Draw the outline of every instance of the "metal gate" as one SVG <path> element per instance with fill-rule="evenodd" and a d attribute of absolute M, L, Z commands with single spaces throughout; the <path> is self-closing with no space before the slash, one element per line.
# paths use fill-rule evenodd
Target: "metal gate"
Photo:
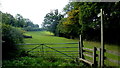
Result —
<path fill-rule="evenodd" d="M 32 54 L 39 56 L 51 56 L 67 59 L 74 59 L 78 58 L 79 54 L 78 56 L 79 53 L 78 48 L 78 43 L 49 43 L 39 44 L 41 43 L 32 44 L 28 43 L 30 44 L 17 44 L 19 45 L 23 45 L 25 46 L 20 48 L 27 50 L 26 51 L 27 53 Z"/>

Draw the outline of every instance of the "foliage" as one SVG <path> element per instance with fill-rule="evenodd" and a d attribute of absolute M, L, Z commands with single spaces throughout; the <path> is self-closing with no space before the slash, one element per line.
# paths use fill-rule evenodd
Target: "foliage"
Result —
<path fill-rule="evenodd" d="M 68 12 L 67 11 L 68 17 L 67 18 L 63 18 L 58 25 L 58 27 L 57 27 L 60 32 L 61 33 L 62 33 L 67 36 L 68 35 L 69 36 L 78 37 L 78 33 L 80 30 L 81 25 L 78 23 L 79 21 L 78 17 L 79 15 L 78 16 L 79 10 L 72 10 Z M 76 28 L 75 29 L 75 27 L 76 27 Z"/>
<path fill-rule="evenodd" d="M 2 21 L 1 19 L 2 23 L 9 25 L 16 26 L 17 25 L 17 21 L 12 15 L 7 13 L 2 13 L 1 11 L 2 17 Z"/>
<path fill-rule="evenodd" d="M 4 59 L 8 59 L 12 58 L 17 57 L 20 55 L 21 50 L 19 50 L 19 47 L 15 44 L 22 43 L 23 43 L 23 38 L 21 30 L 17 29 L 16 28 L 9 25 L 3 24 L 2 25 L 2 42 L 3 40 L 2 44 L 2 48 L 3 56 L 2 54 L 3 58 Z"/>
<path fill-rule="evenodd" d="M 28 27 L 23 28 L 23 30 L 28 31 L 40 31 L 45 30 L 41 28 L 28 26 Z"/>
<path fill-rule="evenodd" d="M 39 28 L 39 25 L 37 24 L 33 24 L 33 22 L 29 19 L 25 18 L 21 15 L 20 14 L 16 14 L 16 15 L 17 16 L 13 17 L 14 16 L 8 13 L 2 13 L 1 11 L 2 15 L 2 23 L 5 24 L 10 25 L 16 27 L 27 28 L 31 27 L 32 28 Z"/>
<path fill-rule="evenodd" d="M 72 2 L 68 3 L 64 8 L 64 19 L 63 17 L 57 26 L 58 26 L 57 28 L 60 32 L 59 31 L 60 36 L 64 36 L 65 38 L 65 36 L 69 37 L 73 36 L 71 37 L 77 37 L 81 34 L 83 37 L 83 38 L 87 40 L 100 41 L 100 17 L 98 17 L 99 12 L 100 14 L 100 9 L 102 8 L 104 12 L 103 18 L 104 26 L 104 42 L 110 43 L 114 43 L 119 44 L 119 36 L 120 34 L 117 32 L 120 32 L 120 14 L 119 10 L 120 12 L 119 5 L 120 7 L 120 2 L 105 3 L 104 1 L 104 3 L 100 2 L 101 3 L 96 2 L 92 3 L 94 2 Z"/>
<path fill-rule="evenodd" d="M 58 35 L 59 31 L 58 33 L 57 26 L 59 22 L 63 16 L 62 15 L 58 13 L 58 9 L 57 9 L 53 11 L 52 10 L 49 14 L 48 12 L 44 18 L 44 21 L 42 25 L 43 28 L 54 33 L 56 35 Z"/>
<path fill-rule="evenodd" d="M 119 32 L 120 20 L 119 18 L 120 14 L 118 11 L 120 10 L 118 6 L 120 5 L 120 2 L 115 3 L 116 2 L 111 3 L 78 3 L 78 6 L 80 6 L 80 18 L 81 22 L 80 23 L 82 24 L 83 30 L 82 29 L 84 37 L 87 39 L 93 40 L 97 40 L 100 41 L 100 18 L 96 16 L 100 13 L 100 9 L 102 8 L 104 12 L 103 18 L 104 28 L 104 40 L 105 42 L 114 43 L 112 42 L 116 43 L 116 42 L 118 43 L 119 42 L 118 39 L 119 36 L 117 32 Z M 109 8 L 111 9 L 106 9 Z"/>
<path fill-rule="evenodd" d="M 84 67 L 88 67 L 90 66 L 86 66 L 86 65 L 82 63 L 79 65 L 74 62 L 75 63 L 72 63 L 73 59 L 72 61 L 68 61 L 64 59 L 52 57 L 50 56 L 49 56 L 45 58 L 43 57 L 38 57 L 40 58 L 36 57 L 24 57 L 18 58 L 15 60 L 9 60 L 3 61 L 3 67 L 12 66 L 33 66 L 46 67 L 50 66 L 51 67 L 57 67 L 62 66 L 64 67 L 71 66 L 69 67 L 74 66 Z"/>

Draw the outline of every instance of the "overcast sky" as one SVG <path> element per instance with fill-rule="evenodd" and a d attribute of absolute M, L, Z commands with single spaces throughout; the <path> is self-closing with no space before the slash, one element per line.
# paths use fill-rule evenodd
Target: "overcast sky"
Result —
<path fill-rule="evenodd" d="M 0 0 L 0 4 L 1 4 L 0 10 L 5 13 L 6 12 L 12 14 L 14 16 L 17 14 L 21 14 L 24 18 L 28 18 L 35 24 L 39 24 L 40 26 L 43 21 L 45 15 L 50 12 L 50 10 L 54 9 L 58 9 L 60 13 L 61 11 L 62 13 L 62 10 L 65 6 L 66 5 L 68 4 L 69 0 Z"/>

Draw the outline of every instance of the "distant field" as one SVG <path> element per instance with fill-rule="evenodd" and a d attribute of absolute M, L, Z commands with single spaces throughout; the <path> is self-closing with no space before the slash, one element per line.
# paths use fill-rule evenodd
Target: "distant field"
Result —
<path fill-rule="evenodd" d="M 63 43 L 74 42 L 78 42 L 78 40 L 65 39 L 67 38 L 53 36 L 53 33 L 52 33 L 45 31 L 40 32 L 42 31 L 37 32 L 35 31 L 33 32 L 27 32 L 26 34 L 32 35 L 33 38 L 31 39 L 25 39 L 25 42 L 28 43 Z"/>
<path fill-rule="evenodd" d="M 57 37 L 53 35 L 54 34 L 46 31 L 34 31 L 32 32 L 26 32 L 25 34 L 33 36 L 31 37 L 33 38 L 28 38 L 24 40 L 26 44 L 27 43 L 78 43 L 79 40 L 68 39 L 63 37 Z M 95 47 L 94 46 L 98 48 L 100 48 L 100 43 L 99 42 L 85 41 L 84 42 L 84 47 L 91 48 Z M 61 44 L 57 45 L 48 45 L 46 46 L 53 47 L 78 47 L 78 44 Z M 45 52 L 46 51 L 54 51 L 48 48 L 42 47 L 44 48 L 44 54 L 49 55 L 58 56 L 62 55 L 60 56 L 63 56 L 63 54 L 58 54 L 58 52 Z M 118 48 L 120 48 L 116 45 L 111 45 L 105 44 L 105 49 L 113 51 L 118 52 Z M 56 50 L 61 51 L 78 51 L 78 48 L 55 48 Z M 108 53 L 105 53 L 105 57 L 106 56 L 113 59 L 118 60 L 120 61 L 120 59 L 117 58 L 120 58 L 120 56 L 113 55 Z M 77 57 L 78 57 L 78 53 L 77 55 L 78 52 L 70 52 L 69 53 L 75 53 L 77 54 L 67 54 L 68 53 L 69 52 L 67 52 L 63 52 L 70 56 Z M 105 61 L 107 65 L 109 65 L 113 66 L 114 65 L 115 66 L 119 64 L 115 64 L 111 62 Z M 24 45 L 24 47 L 28 47 L 32 48 L 37 46 L 39 45 L 33 45 L 35 46 L 31 45 Z M 41 48 L 33 50 L 34 51 L 41 51 Z M 30 54 L 37 54 L 39 53 L 33 52 Z M 29 50 L 31 49 L 27 49 L 25 50 Z M 90 58 L 89 58 L 87 59 L 92 59 Z"/>

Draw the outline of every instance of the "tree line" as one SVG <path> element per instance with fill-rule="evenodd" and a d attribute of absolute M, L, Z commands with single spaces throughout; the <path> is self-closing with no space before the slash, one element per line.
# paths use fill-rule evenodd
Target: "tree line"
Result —
<path fill-rule="evenodd" d="M 120 44 L 119 42 L 120 34 L 120 2 L 70 2 L 63 8 L 63 12 L 59 14 L 57 9 L 49 13 L 48 12 L 44 18 L 44 22 L 41 24 L 43 25 L 42 27 L 47 30 L 53 32 L 56 36 L 60 36 L 70 38 L 78 38 L 80 34 L 82 35 L 84 40 L 96 41 L 100 41 L 101 34 L 100 31 L 100 26 L 101 28 L 100 21 L 100 17 L 98 17 L 99 12 L 100 14 L 100 9 L 102 8 L 104 12 L 103 16 L 104 28 L 104 42 L 109 43 Z"/>
<path fill-rule="evenodd" d="M 12 15 L 8 13 L 2 13 L 1 11 L 2 17 L 2 24 L 5 24 L 10 25 L 14 27 L 18 27 L 24 29 L 22 30 L 31 31 L 39 31 L 43 29 L 40 29 L 38 24 L 34 24 L 30 19 L 26 18 L 25 18 L 21 15 L 20 14 L 16 14 L 15 18 L 13 15 Z"/>
<path fill-rule="evenodd" d="M 0 27 L 3 27 L 1 28 L 0 29 L 0 33 L 2 33 L 2 59 L 5 60 L 12 59 L 14 58 L 28 55 L 25 51 L 24 49 L 20 49 L 20 46 L 16 45 L 17 44 L 24 43 L 24 32 L 27 31 L 38 31 L 42 30 L 40 29 L 38 24 L 33 24 L 33 22 L 29 19 L 23 18 L 23 16 L 19 14 L 17 14 L 14 18 L 11 14 L 7 13 L 4 13 L 0 11 L 0 13 L 2 16 L 2 21 L 0 21 Z"/>

